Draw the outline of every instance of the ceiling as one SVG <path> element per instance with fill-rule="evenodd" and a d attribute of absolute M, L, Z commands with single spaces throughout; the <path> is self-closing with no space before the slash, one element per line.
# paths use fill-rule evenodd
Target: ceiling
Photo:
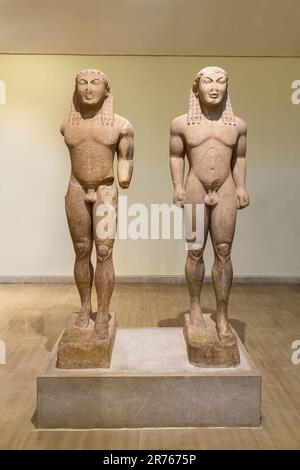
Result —
<path fill-rule="evenodd" d="M 300 0 L 84 0 L 52 0 L 48 2 L 37 0 L 0 0 L 0 53 L 81 54 L 104 55 L 186 55 L 229 56 L 281 56 L 300 57 Z"/>

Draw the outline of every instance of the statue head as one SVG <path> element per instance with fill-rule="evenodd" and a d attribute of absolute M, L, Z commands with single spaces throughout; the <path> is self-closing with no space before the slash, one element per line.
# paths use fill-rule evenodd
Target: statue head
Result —
<path fill-rule="evenodd" d="M 92 106 L 102 104 L 107 98 L 109 94 L 110 89 L 107 78 L 101 71 L 93 69 L 87 69 L 83 70 L 77 74 L 75 82 L 75 90 L 78 98 L 81 103 L 88 106 Z"/>
<path fill-rule="evenodd" d="M 91 108 L 99 106 L 102 123 L 108 125 L 113 125 L 114 118 L 113 109 L 113 98 L 107 78 L 104 73 L 96 69 L 85 69 L 76 74 L 75 86 L 69 119 L 70 124 L 75 125 L 79 123 L 82 118 L 81 113 L 82 107 Z"/>
<path fill-rule="evenodd" d="M 199 71 L 194 81 L 190 94 L 188 116 L 188 125 L 200 122 L 202 114 L 201 106 L 208 106 L 211 108 L 221 108 L 222 114 L 222 119 L 225 124 L 231 125 L 235 125 L 235 120 L 230 101 L 228 90 L 228 75 L 226 71 L 219 67 L 210 66 L 204 68 Z"/>

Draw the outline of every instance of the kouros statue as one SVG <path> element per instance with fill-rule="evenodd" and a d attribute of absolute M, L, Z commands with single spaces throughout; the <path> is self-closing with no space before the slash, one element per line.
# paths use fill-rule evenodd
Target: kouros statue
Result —
<path fill-rule="evenodd" d="M 113 169 L 114 154 L 118 156 L 117 171 L 120 188 L 128 188 L 133 173 L 133 129 L 129 121 L 113 112 L 113 98 L 106 76 L 100 70 L 88 69 L 78 73 L 69 117 L 61 126 L 61 131 L 70 154 L 71 162 L 71 175 L 68 189 L 65 199 L 66 214 L 76 256 L 74 271 L 75 281 L 80 295 L 81 303 L 80 313 L 72 317 L 71 323 L 65 331 L 59 346 L 57 366 L 65 368 L 109 367 L 115 331 L 115 314 L 109 314 L 109 307 L 115 280 L 112 253 L 116 229 L 118 192 Z M 96 317 L 92 320 L 91 292 L 94 274 L 91 259 L 93 240 L 95 242 L 97 262 L 95 273 L 95 282 L 98 304 Z"/>
<path fill-rule="evenodd" d="M 188 251 L 185 270 L 190 299 L 190 313 L 185 318 L 184 332 L 190 361 L 196 365 L 225 367 L 239 364 L 239 352 L 235 335 L 228 321 L 228 303 L 232 280 L 231 248 L 235 229 L 237 210 L 248 206 L 249 198 L 245 188 L 246 168 L 245 160 L 247 131 L 245 122 L 233 114 L 228 91 L 228 74 L 220 67 L 206 67 L 197 74 L 191 90 L 188 113 L 173 120 L 171 127 L 170 146 L 170 165 L 174 189 L 174 203 L 184 208 L 185 227 L 195 234 L 194 227 L 203 232 L 202 243 L 196 233 L 193 239 L 187 238 Z M 203 316 L 200 305 L 200 295 L 205 271 L 203 259 L 203 254 L 208 233 L 210 232 L 215 257 L 212 272 L 212 277 L 216 298 L 217 309 L 214 323 L 207 315 Z M 184 183 L 184 162 L 186 154 L 189 162 L 189 171 Z M 197 213 L 203 213 L 203 221 L 196 220 Z M 204 206 L 204 213 L 197 211 L 198 204 Z"/>

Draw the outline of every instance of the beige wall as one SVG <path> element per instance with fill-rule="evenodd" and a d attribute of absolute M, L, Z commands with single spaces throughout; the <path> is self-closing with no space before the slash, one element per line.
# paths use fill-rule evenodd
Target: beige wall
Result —
<path fill-rule="evenodd" d="M 6 83 L 6 105 L 0 105 L 0 241 L 0 275 L 67 275 L 72 273 L 73 253 L 64 212 L 64 197 L 70 171 L 68 152 L 59 133 L 59 125 L 68 112 L 72 93 L 75 73 L 85 67 L 101 68 L 108 76 L 115 95 L 115 111 L 128 118 L 134 125 L 136 137 L 135 168 L 132 184 L 128 192 L 129 202 L 171 202 L 172 190 L 168 164 L 168 141 L 169 125 L 172 118 L 186 111 L 189 88 L 197 71 L 202 67 L 209 64 L 222 66 L 229 72 L 231 100 L 235 113 L 247 121 L 249 130 L 248 143 L 248 187 L 251 198 L 251 206 L 239 214 L 233 254 L 234 272 L 238 275 L 300 275 L 299 241 L 300 237 L 299 157 L 300 145 L 300 107 L 291 103 L 291 83 L 300 77 L 300 59 L 166 57 L 17 56 L 0 55 L 0 79 Z M 183 241 L 145 241 L 117 240 L 115 252 L 116 273 L 120 275 L 183 275 L 185 254 Z M 206 256 L 208 273 L 212 259 L 210 245 Z"/>
<path fill-rule="evenodd" d="M 188 56 L 195 55 L 244 56 L 299 57 L 300 29 L 300 0 L 133 0 L 54 0 L 50 2 L 38 0 L 0 0 L 0 53 L 126 55 L 161 55 Z"/>

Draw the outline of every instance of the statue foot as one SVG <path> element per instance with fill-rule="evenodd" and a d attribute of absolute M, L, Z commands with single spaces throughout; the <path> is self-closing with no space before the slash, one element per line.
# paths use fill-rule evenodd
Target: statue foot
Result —
<path fill-rule="evenodd" d="M 100 340 L 103 340 L 107 338 L 109 333 L 109 330 L 108 317 L 103 317 L 98 320 L 100 321 L 96 320 L 94 330 L 94 337 L 95 337 Z"/>
<path fill-rule="evenodd" d="M 196 305 L 192 305 L 190 311 L 190 324 L 196 327 L 202 328 L 205 329 L 205 324 L 203 316 L 200 305 L 198 304 L 194 304 Z"/>
<path fill-rule="evenodd" d="M 91 308 L 87 309 L 81 309 L 75 323 L 76 326 L 82 328 L 87 328 L 89 324 L 91 316 Z"/>
<path fill-rule="evenodd" d="M 221 319 L 217 319 L 216 323 L 216 327 L 219 339 L 223 343 L 231 344 L 235 342 L 235 336 L 227 319 L 227 318 L 222 317 Z"/>

